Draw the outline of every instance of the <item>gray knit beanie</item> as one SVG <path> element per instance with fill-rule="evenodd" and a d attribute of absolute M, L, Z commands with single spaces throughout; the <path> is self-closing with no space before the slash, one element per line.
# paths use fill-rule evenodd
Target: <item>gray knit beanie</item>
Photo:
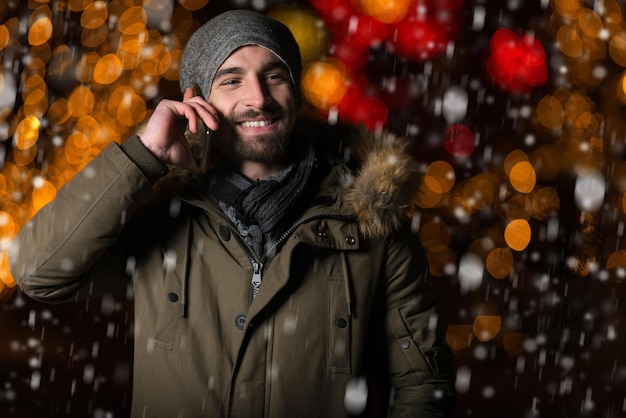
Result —
<path fill-rule="evenodd" d="M 218 69 L 231 53 L 241 46 L 254 45 L 265 47 L 279 57 L 285 64 L 290 73 L 296 97 L 296 102 L 300 104 L 300 92 L 301 58 L 298 44 L 287 26 L 275 20 L 253 11 L 247 10 L 231 10 L 216 16 L 200 27 L 191 37 L 185 48 L 180 65 L 180 84 L 183 92 L 187 88 L 197 84 L 205 98 L 209 97 L 214 77 Z"/>

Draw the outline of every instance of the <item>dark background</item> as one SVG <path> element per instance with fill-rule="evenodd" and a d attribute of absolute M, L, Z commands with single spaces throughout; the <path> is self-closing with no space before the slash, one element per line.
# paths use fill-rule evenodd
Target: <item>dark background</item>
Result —
<path fill-rule="evenodd" d="M 610 252 L 622 250 L 623 213 L 618 205 L 622 190 L 618 184 L 608 184 L 605 210 L 595 216 L 583 219 L 573 197 L 575 177 L 570 171 L 540 180 L 542 185 L 556 188 L 560 198 L 558 239 L 548 242 L 535 238 L 526 250 L 516 255 L 514 270 L 504 281 L 486 277 L 479 289 L 462 292 L 456 274 L 437 274 L 432 280 L 440 302 L 440 324 L 445 331 L 451 325 L 471 326 L 477 314 L 499 315 L 503 321 L 502 332 L 485 343 L 471 337 L 466 346 L 455 350 L 458 398 L 456 417 L 626 417 L 624 290 L 618 270 L 602 275 L 571 268 L 567 260 L 587 254 L 592 247 L 602 272 Z M 398 59 L 382 49 L 372 49 L 370 62 L 362 71 L 371 86 L 377 87 L 377 80 L 393 74 L 422 74 L 426 65 L 433 74 L 421 88 L 419 95 L 389 113 L 388 129 L 406 135 L 409 124 L 419 126 L 419 132 L 409 134 L 415 158 L 426 164 L 440 159 L 453 165 L 458 183 L 477 174 L 500 169 L 504 153 L 517 148 L 529 152 L 554 138 L 539 127 L 534 118 L 512 118 L 509 110 L 529 106 L 534 110 L 539 100 L 559 87 L 586 94 L 594 103 L 595 111 L 605 116 L 606 128 L 602 168 L 619 166 L 623 161 L 623 107 L 605 87 L 624 71 L 608 57 L 600 61 L 608 74 L 603 84 L 583 87 L 557 75 L 561 64 L 572 64 L 560 57 L 556 47 L 552 8 L 544 1 L 466 0 L 460 13 L 459 32 L 453 56 L 436 57 L 425 63 Z M 32 301 L 17 291 L 0 305 L 0 417 L 121 417 L 129 415 L 132 374 L 132 301 L 119 296 L 59 305 L 45 305 Z M 533 32 L 545 47 L 550 70 L 549 82 L 525 95 L 512 94 L 490 83 L 483 67 L 491 36 L 500 27 Z M 472 94 L 465 122 L 481 139 L 473 156 L 461 160 L 448 155 L 442 139 L 448 123 L 432 110 L 447 87 L 479 79 L 490 101 L 482 101 Z M 453 232 L 450 246 L 459 259 L 484 231 L 502 222 L 501 209 L 494 206 L 472 214 L 468 222 L 460 222 L 444 207 L 421 210 L 422 219 L 441 218 Z M 503 335 L 508 329 L 528 336 L 521 352 L 512 355 L 503 349 Z M 236 4 L 214 1 L 192 14 L 200 22 Z M 27 1 L 3 10 L 4 18 L 29 15 Z M 175 97 L 178 93 L 176 82 L 162 80 L 159 97 Z M 478 29 L 471 27 L 476 7 L 486 10 L 485 25 Z M 523 143 L 528 133 L 538 136 L 534 146 Z M 494 150 L 492 159 L 483 159 L 486 146 Z M 544 221 L 532 221 L 536 231 L 546 226 Z M 308 2 L 298 1 L 295 6 L 312 10 Z M 66 13 L 64 19 L 79 19 L 79 14 Z M 10 141 L 5 141 L 6 153 L 10 155 Z M 265 9 L 284 2 L 265 3 Z M 582 2 L 590 8 L 601 2 Z M 247 1 L 236 6 L 253 8 Z"/>

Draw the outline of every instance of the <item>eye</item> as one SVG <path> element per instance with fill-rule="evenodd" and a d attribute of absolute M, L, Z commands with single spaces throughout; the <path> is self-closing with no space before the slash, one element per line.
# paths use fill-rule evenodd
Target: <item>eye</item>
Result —
<path fill-rule="evenodd" d="M 238 79 L 230 78 L 232 79 L 226 79 L 220 82 L 220 85 L 225 86 L 230 86 L 238 84 L 241 81 Z"/>
<path fill-rule="evenodd" d="M 283 73 L 271 73 L 266 76 L 266 80 L 269 82 L 274 83 L 281 83 L 287 81 L 287 75 Z"/>

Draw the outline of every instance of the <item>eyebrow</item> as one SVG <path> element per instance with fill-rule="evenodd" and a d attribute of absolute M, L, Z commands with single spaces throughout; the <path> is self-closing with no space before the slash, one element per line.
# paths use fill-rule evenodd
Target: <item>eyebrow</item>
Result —
<path fill-rule="evenodd" d="M 245 73 L 247 71 L 242 67 L 235 66 L 223 68 L 217 71 L 214 77 L 214 81 L 222 77 L 229 75 L 240 75 Z M 269 62 L 262 67 L 262 72 L 274 70 L 278 68 L 283 69 L 288 72 L 286 65 L 279 60 Z"/>

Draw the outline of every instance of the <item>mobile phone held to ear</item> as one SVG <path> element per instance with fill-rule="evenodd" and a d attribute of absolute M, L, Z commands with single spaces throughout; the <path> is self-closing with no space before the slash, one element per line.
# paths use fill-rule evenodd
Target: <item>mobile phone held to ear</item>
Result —
<path fill-rule="evenodd" d="M 209 164 L 211 143 L 211 130 L 209 130 L 201 120 L 198 120 L 197 133 L 192 133 L 188 126 L 185 132 L 185 137 L 191 149 L 193 156 L 202 172 L 206 172 Z"/>
<path fill-rule="evenodd" d="M 211 130 L 207 128 L 202 120 L 198 120 L 196 134 L 190 131 L 189 127 L 186 128 L 185 136 L 190 146 L 195 159 L 200 168 L 203 173 L 207 171 L 209 163 L 211 140 Z M 194 96 L 201 96 L 202 94 L 198 85 L 194 84 L 192 88 L 193 90 Z"/>

